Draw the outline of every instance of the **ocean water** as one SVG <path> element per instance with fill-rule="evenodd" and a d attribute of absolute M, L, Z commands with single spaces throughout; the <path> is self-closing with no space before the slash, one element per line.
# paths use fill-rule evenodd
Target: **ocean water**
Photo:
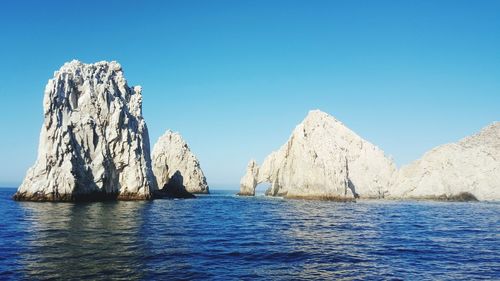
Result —
<path fill-rule="evenodd" d="M 14 202 L 10 198 L 16 189 L 0 189 L 0 280 L 38 280 L 42 279 L 103 280 L 367 280 L 500 280 L 500 203 L 469 203 L 370 201 L 351 203 L 277 199 L 260 197 L 242 198 L 234 196 L 232 192 L 214 191 L 212 195 L 190 200 L 158 200 L 147 202 L 50 203 Z"/>

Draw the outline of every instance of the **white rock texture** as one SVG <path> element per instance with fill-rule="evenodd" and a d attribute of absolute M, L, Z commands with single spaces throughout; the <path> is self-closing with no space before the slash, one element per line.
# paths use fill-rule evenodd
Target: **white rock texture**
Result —
<path fill-rule="evenodd" d="M 100 62 L 93 64 L 85 64 L 75 60 L 63 65 L 48 82 L 45 91 L 43 107 L 44 111 L 44 123 L 41 130 L 37 161 L 28 171 L 25 178 L 14 197 L 18 200 L 55 201 L 120 199 L 126 200 L 149 199 L 153 190 L 157 189 L 151 166 L 148 131 L 142 115 L 142 102 L 141 87 L 128 87 L 119 62 Z"/>
<path fill-rule="evenodd" d="M 400 169 L 394 184 L 390 191 L 390 197 L 397 198 L 416 198 L 431 199 L 437 197 L 452 197 L 464 192 L 470 193 L 480 200 L 500 200 L 500 122 L 495 122 L 474 135 L 463 139 L 458 142 L 439 146 L 426 153 L 422 158 Z"/>
<path fill-rule="evenodd" d="M 246 196 L 254 196 L 255 194 L 255 189 L 258 184 L 257 180 L 258 178 L 259 168 L 255 160 L 251 160 L 247 166 L 246 174 L 243 177 L 240 182 L 240 191 L 237 195 Z"/>
<path fill-rule="evenodd" d="M 173 188 L 179 190 L 185 190 L 191 193 L 205 194 L 209 193 L 209 187 L 197 157 L 192 153 L 188 145 L 179 133 L 168 130 L 164 135 L 159 138 L 153 149 L 152 159 L 153 163 L 153 170 L 156 177 L 158 187 L 162 189 L 168 184 L 168 188 Z"/>
<path fill-rule="evenodd" d="M 288 141 L 277 151 L 270 154 L 260 168 L 256 167 L 256 163 L 252 162 L 248 166 L 246 175 L 241 180 L 240 195 L 253 195 L 257 184 L 264 182 L 272 183 L 266 195 L 296 198 L 311 198 L 341 200 L 351 200 L 358 197 L 363 198 L 383 198 L 391 185 L 396 168 L 393 162 L 385 156 L 383 151 L 360 137 L 335 118 L 318 110 L 312 110 L 303 122 L 296 127 Z"/>

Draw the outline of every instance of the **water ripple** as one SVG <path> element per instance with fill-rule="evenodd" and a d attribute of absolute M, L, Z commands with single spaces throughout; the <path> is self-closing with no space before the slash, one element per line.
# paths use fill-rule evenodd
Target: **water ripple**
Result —
<path fill-rule="evenodd" d="M 436 280 L 500 280 L 500 203 L 469 203 L 366 201 L 347 203 L 259 198 L 241 198 L 222 193 L 201 197 L 195 200 L 158 200 L 151 202 L 110 202 L 75 204 L 15 202 L 9 199 L 14 190 L 0 189 L 0 280 L 90 279 L 95 280 L 304 280 Z"/>

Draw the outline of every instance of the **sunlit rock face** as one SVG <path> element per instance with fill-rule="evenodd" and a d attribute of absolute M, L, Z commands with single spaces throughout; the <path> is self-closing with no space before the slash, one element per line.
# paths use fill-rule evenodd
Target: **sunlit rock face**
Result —
<path fill-rule="evenodd" d="M 125 200 L 148 199 L 156 188 L 156 182 L 152 173 L 148 132 L 142 113 L 142 102 L 141 87 L 129 87 L 124 77 L 121 66 L 116 62 L 100 62 L 93 64 L 85 64 L 78 61 L 73 61 L 62 66 L 47 83 L 44 98 L 44 122 L 40 135 L 38 157 L 34 166 L 29 169 L 24 180 L 14 197 L 18 200 L 53 201 L 91 200 L 120 199 Z"/>
<path fill-rule="evenodd" d="M 360 137 L 335 118 L 319 110 L 315 110 L 310 112 L 303 122 L 296 127 L 288 141 L 277 151 L 270 154 L 259 169 L 254 162 L 248 166 L 246 174 L 241 181 L 240 194 L 245 195 L 253 195 L 257 184 L 264 182 L 270 182 L 272 187 L 265 193 L 271 196 L 282 196 L 292 198 L 310 198 L 340 200 L 352 200 L 356 198 L 382 198 L 387 193 L 395 172 L 395 166 L 391 160 L 384 155 L 383 151 Z"/>
<path fill-rule="evenodd" d="M 463 139 L 458 142 L 439 146 L 426 153 L 422 158 L 399 170 L 394 186 L 390 189 L 390 197 L 396 198 L 437 199 L 463 200 L 461 194 L 471 194 L 480 200 L 500 200 L 500 122 L 495 122 L 474 135 Z"/>
<path fill-rule="evenodd" d="M 153 149 L 153 170 L 156 177 L 158 187 L 162 189 L 166 188 L 171 189 L 176 193 L 184 191 L 191 193 L 205 194 L 209 193 L 209 187 L 197 157 L 192 153 L 188 145 L 179 133 L 168 130 L 164 135 L 159 138 Z"/>
<path fill-rule="evenodd" d="M 243 177 L 240 182 L 240 191 L 237 195 L 244 196 L 254 196 L 255 194 L 255 189 L 258 183 L 257 181 L 258 177 L 259 168 L 255 160 L 251 160 L 247 166 L 246 174 Z"/>

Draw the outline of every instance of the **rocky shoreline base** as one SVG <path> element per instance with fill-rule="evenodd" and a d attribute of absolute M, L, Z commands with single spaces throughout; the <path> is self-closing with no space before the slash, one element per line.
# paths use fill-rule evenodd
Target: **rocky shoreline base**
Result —
<path fill-rule="evenodd" d="M 159 199 L 189 199 L 196 198 L 196 196 L 188 192 L 183 192 L 159 190 L 149 195 L 143 195 L 135 193 L 114 193 L 96 192 L 85 194 L 54 194 L 56 193 L 45 194 L 40 192 L 34 193 L 18 192 L 13 195 L 13 200 L 18 201 L 45 202 L 88 202 L 111 201 L 139 201 Z"/>

